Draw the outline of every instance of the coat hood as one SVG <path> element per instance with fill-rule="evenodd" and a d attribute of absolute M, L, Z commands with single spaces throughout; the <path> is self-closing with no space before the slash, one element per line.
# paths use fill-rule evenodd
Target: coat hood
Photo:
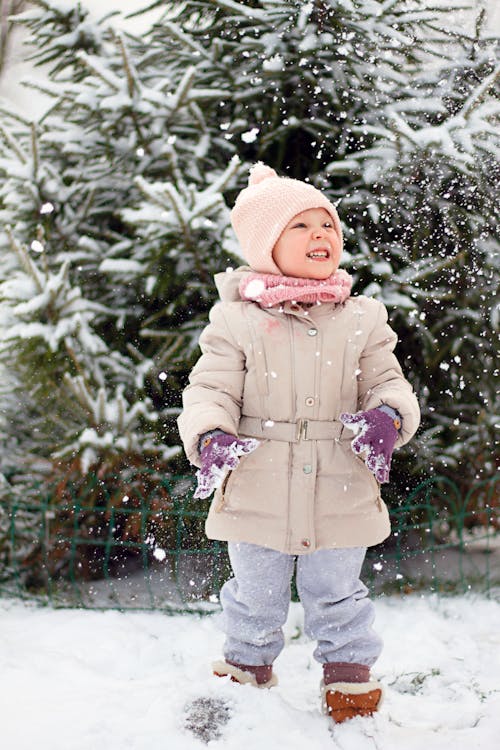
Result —
<path fill-rule="evenodd" d="M 239 290 L 239 286 L 244 277 L 254 273 L 250 267 L 246 266 L 241 266 L 234 270 L 230 270 L 216 274 L 214 278 L 217 290 L 223 302 L 236 302 L 242 300 Z"/>

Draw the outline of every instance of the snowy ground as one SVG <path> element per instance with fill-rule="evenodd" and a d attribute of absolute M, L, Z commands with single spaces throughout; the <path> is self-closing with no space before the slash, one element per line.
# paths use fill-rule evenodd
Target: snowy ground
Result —
<path fill-rule="evenodd" d="M 329 732 L 329 720 L 319 712 L 318 686 L 321 668 L 312 660 L 313 645 L 301 635 L 301 607 L 293 604 L 286 629 L 288 646 L 275 664 L 281 685 L 270 691 L 241 686 L 210 676 L 210 660 L 219 656 L 223 637 L 216 627 L 216 616 L 189 615 L 167 616 L 157 612 L 123 613 L 40 608 L 1 599 L 0 684 L 1 746 L 7 750 L 63 750 L 194 750 L 208 746 L 187 731 L 185 707 L 201 695 L 225 700 L 229 706 L 229 719 L 222 729 L 220 738 L 208 744 L 217 750 L 251 750 L 264 747 L 291 750 L 338 748 L 342 750 L 494 750 L 500 734 L 500 604 L 477 597 L 439 598 L 415 595 L 404 597 L 382 597 L 376 601 L 378 630 L 385 638 L 386 648 L 375 670 L 387 687 L 385 704 L 376 719 L 356 719 Z"/>

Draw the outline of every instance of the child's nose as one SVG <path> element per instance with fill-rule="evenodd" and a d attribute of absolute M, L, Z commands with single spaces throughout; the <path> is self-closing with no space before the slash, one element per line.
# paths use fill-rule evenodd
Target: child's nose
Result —
<path fill-rule="evenodd" d="M 324 233 L 323 227 L 318 227 L 313 229 L 313 235 L 315 238 L 319 238 L 323 237 Z"/>

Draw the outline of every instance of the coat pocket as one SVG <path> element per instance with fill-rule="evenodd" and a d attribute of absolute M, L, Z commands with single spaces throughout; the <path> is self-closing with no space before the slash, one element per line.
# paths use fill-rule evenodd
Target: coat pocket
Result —
<path fill-rule="evenodd" d="M 360 464 L 360 468 L 365 474 L 376 496 L 375 501 L 379 511 L 382 510 L 381 493 L 381 485 L 378 481 L 374 475 L 366 465 L 365 460 L 359 455 L 352 452 L 356 460 Z"/>
<path fill-rule="evenodd" d="M 288 504 L 288 474 L 287 469 L 289 448 L 288 443 L 262 440 L 256 450 L 241 457 L 238 465 L 225 480 L 214 501 L 213 509 L 214 513 L 231 514 L 237 517 L 251 516 L 265 518 L 285 518 Z"/>
<path fill-rule="evenodd" d="M 230 470 L 227 474 L 223 481 L 222 485 L 216 494 L 214 498 L 214 512 L 218 513 L 222 512 L 226 503 L 225 495 L 227 486 L 230 479 L 234 471 Z"/>
<path fill-rule="evenodd" d="M 242 463 L 246 461 L 251 454 L 240 456 L 239 462 L 235 469 L 228 471 L 220 487 L 216 492 L 214 499 L 213 508 L 214 512 L 219 513 L 225 509 L 227 504 L 227 499 L 231 485 L 234 483 L 235 475 L 236 471 L 241 468 Z"/>

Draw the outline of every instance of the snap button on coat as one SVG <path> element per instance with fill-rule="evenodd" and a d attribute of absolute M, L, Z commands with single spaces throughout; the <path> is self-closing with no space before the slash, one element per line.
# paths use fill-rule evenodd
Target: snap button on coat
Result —
<path fill-rule="evenodd" d="M 305 400 L 305 404 L 310 407 L 314 405 L 315 401 L 316 400 L 312 397 L 307 397 Z"/>
<path fill-rule="evenodd" d="M 312 337 L 317 335 L 318 331 L 316 328 L 311 328 L 309 329 L 308 330 L 308 335 Z"/>

